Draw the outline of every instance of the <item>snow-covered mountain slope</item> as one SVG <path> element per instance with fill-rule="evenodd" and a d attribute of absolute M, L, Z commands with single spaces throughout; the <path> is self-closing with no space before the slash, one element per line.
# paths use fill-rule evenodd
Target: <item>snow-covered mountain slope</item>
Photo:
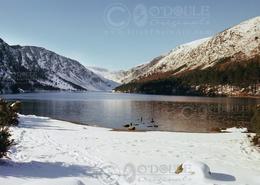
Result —
<path fill-rule="evenodd" d="M 118 84 L 122 83 L 121 80 L 121 79 L 125 77 L 126 73 L 127 72 L 123 70 L 115 71 L 111 71 L 107 69 L 99 67 L 87 66 L 86 68 L 90 70 L 96 74 L 100 76 L 113 81 L 118 83 Z"/>
<path fill-rule="evenodd" d="M 256 17 L 241 23 L 231 28 L 219 33 L 212 37 L 203 39 L 189 43 L 179 46 L 172 50 L 166 55 L 160 56 L 154 59 L 150 62 L 146 64 L 141 65 L 131 69 L 125 73 L 126 75 L 120 80 L 124 83 L 127 83 L 136 80 L 149 77 L 159 73 L 164 73 L 168 72 L 172 75 L 181 74 L 179 73 L 189 71 L 195 69 L 205 69 L 216 64 L 222 60 L 231 56 L 233 61 L 236 61 L 249 59 L 260 53 L 260 17 Z"/>
<path fill-rule="evenodd" d="M 87 69 L 77 61 L 59 55 L 43 48 L 31 46 L 10 46 L 2 40 L 0 42 L 0 90 L 3 92 L 14 92 L 26 90 L 26 91 L 39 90 L 79 90 L 102 91 L 112 90 L 117 84 L 98 75 Z"/>

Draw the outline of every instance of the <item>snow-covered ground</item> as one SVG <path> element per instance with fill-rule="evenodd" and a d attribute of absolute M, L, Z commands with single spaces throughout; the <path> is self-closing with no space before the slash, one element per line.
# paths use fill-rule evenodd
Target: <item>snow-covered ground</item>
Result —
<path fill-rule="evenodd" d="M 19 128 L 11 128 L 17 144 L 12 150 L 10 156 L 11 160 L 1 161 L 0 170 L 0 185 L 8 185 L 72 185 L 121 184 L 167 184 L 198 185 L 211 184 L 222 185 L 226 184 L 245 185 L 259 185 L 260 179 L 260 154 L 258 150 L 250 144 L 246 133 L 237 132 L 237 129 L 230 129 L 231 133 L 185 133 L 163 132 L 118 132 L 107 129 L 73 124 L 67 122 L 54 120 L 47 118 L 32 116 L 24 116 L 20 116 L 21 123 Z M 175 174 L 176 167 L 182 163 L 182 173 Z"/>

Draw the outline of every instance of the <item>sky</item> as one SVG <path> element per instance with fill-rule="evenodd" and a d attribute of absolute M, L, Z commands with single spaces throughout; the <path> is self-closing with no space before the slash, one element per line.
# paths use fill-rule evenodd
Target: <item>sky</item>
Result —
<path fill-rule="evenodd" d="M 62 55 L 77 60 L 87 66 L 93 66 L 107 68 L 111 70 L 128 69 L 137 65 L 148 62 L 155 57 L 168 52 L 177 46 L 195 40 L 211 36 L 223 30 L 250 18 L 260 15 L 259 9 L 260 5 L 260 0 L 217 0 L 114 0 L 4 0 L 0 0 L 0 37 L 11 45 L 30 45 L 43 47 Z"/>

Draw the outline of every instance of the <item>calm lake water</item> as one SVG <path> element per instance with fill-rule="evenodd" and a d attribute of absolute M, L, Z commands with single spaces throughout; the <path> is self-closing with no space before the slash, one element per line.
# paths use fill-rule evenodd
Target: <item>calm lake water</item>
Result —
<path fill-rule="evenodd" d="M 125 94 L 96 92 L 78 93 L 60 92 L 52 93 L 32 93 L 8 95 L 1 95 L 1 97 L 11 100 L 19 100 L 23 102 L 22 114 L 31 114 L 41 116 L 45 116 L 57 119 L 104 127 L 120 129 L 127 123 L 139 124 L 135 127 L 140 130 L 180 131 L 195 132 L 206 132 L 216 127 L 223 127 L 248 124 L 253 114 L 253 109 L 260 103 L 260 99 L 248 98 L 218 98 L 196 97 L 172 96 L 145 95 L 133 94 Z M 159 127 L 152 127 L 157 124 Z M 155 123 L 150 123 L 153 119 Z"/>

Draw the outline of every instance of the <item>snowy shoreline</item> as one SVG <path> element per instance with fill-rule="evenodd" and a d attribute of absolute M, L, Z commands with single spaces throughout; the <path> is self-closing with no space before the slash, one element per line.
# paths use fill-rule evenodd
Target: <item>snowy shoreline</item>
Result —
<path fill-rule="evenodd" d="M 20 184 L 29 185 L 76 185 L 127 184 L 174 184 L 197 185 L 212 184 L 257 185 L 260 181 L 260 154 L 257 148 L 253 147 L 249 141 L 246 133 L 240 133 L 244 130 L 230 129 L 231 133 L 192 133 L 151 131 L 147 132 L 111 132 L 111 129 L 75 124 L 43 117 L 20 115 L 20 127 L 11 129 L 17 145 L 12 150 L 10 156 L 11 160 L 2 161 L 0 167 L 0 184 L 16 185 Z M 178 166 L 183 163 L 188 164 L 191 170 L 177 175 L 175 171 Z M 209 166 L 211 173 L 207 172 L 207 166 Z"/>

